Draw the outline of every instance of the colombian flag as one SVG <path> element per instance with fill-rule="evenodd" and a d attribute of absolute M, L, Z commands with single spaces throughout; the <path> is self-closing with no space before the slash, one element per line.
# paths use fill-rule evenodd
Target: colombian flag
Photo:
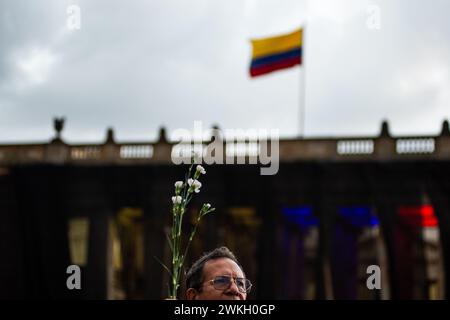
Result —
<path fill-rule="evenodd" d="M 302 60 L 302 47 L 303 29 L 300 29 L 289 34 L 273 37 L 261 39 L 251 40 L 253 51 L 252 56 L 252 60 L 250 68 L 250 75 L 254 77 L 266 74 L 278 70 L 292 67 L 301 64 Z"/>

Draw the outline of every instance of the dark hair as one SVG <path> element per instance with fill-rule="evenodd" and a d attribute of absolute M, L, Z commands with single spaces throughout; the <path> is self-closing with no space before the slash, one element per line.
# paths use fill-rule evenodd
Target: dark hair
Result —
<path fill-rule="evenodd" d="M 211 251 L 203 254 L 197 261 L 195 261 L 189 270 L 186 275 L 186 289 L 193 288 L 197 290 L 202 290 L 200 285 L 203 281 L 203 270 L 204 266 L 207 261 L 222 258 L 228 258 L 234 261 L 240 268 L 244 274 L 243 268 L 233 253 L 226 247 L 222 246 Z"/>

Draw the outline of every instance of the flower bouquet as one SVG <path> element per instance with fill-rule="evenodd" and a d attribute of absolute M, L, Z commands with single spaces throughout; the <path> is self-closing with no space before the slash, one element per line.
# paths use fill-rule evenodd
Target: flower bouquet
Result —
<path fill-rule="evenodd" d="M 181 277 L 181 273 L 189 247 L 196 232 L 199 224 L 202 218 L 215 210 L 209 203 L 204 203 L 198 213 L 186 244 L 183 247 L 182 238 L 183 234 L 182 225 L 184 215 L 190 202 L 195 194 L 199 192 L 202 185 L 199 180 L 200 176 L 206 174 L 205 169 L 200 165 L 196 166 L 195 171 L 193 170 L 194 164 L 191 164 L 187 173 L 184 181 L 179 181 L 175 182 L 175 194 L 172 198 L 172 226 L 170 231 L 167 235 L 167 239 L 172 255 L 171 265 L 167 267 L 164 263 L 160 262 L 170 276 L 170 282 L 168 285 L 169 295 L 168 299 L 177 299 L 177 293 L 180 286 Z"/>

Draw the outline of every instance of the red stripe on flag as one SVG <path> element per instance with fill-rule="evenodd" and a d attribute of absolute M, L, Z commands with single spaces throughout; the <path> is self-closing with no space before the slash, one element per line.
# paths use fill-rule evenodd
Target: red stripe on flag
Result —
<path fill-rule="evenodd" d="M 254 77 L 269 73 L 278 70 L 289 68 L 298 64 L 301 64 L 302 60 L 301 57 L 295 57 L 293 58 L 292 58 L 265 65 L 255 68 L 251 68 L 250 73 L 251 77 Z"/>

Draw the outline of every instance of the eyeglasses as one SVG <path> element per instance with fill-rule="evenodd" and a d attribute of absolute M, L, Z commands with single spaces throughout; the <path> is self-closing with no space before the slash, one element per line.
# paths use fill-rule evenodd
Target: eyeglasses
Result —
<path fill-rule="evenodd" d="M 216 290 L 224 290 L 230 287 L 233 280 L 235 282 L 238 289 L 241 293 L 246 293 L 250 292 L 252 285 L 251 281 L 247 279 L 238 277 L 234 278 L 230 276 L 224 275 L 220 276 L 217 276 L 213 279 L 206 282 L 207 283 L 211 283 Z"/>

